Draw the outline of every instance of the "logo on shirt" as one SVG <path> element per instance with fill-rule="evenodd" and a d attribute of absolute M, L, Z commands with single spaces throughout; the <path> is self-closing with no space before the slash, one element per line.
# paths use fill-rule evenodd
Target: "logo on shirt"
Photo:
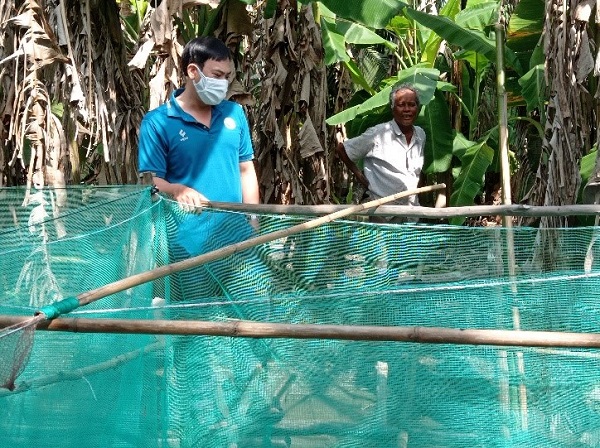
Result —
<path fill-rule="evenodd" d="M 188 138 L 186 133 L 182 128 L 179 132 L 180 138 L 181 136 L 180 141 L 186 141 Z"/>
<path fill-rule="evenodd" d="M 234 119 L 230 117 L 226 117 L 224 120 L 224 125 L 227 129 L 234 130 L 236 127 L 237 126 L 235 121 Z"/>

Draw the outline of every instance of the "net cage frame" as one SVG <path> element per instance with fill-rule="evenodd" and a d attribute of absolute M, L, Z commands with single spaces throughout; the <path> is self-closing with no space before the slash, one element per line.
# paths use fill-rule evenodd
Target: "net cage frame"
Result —
<path fill-rule="evenodd" d="M 533 288 L 522 299 L 513 290 L 548 282 L 556 290 L 546 295 L 565 311 L 574 311 L 587 317 L 595 308 L 593 280 L 596 275 L 595 263 L 585 272 L 586 257 L 581 255 L 582 271 L 552 275 L 552 271 L 541 276 L 527 275 L 514 281 L 506 273 L 496 282 L 475 278 L 472 286 L 459 282 L 443 286 L 443 293 L 454 299 L 469 289 L 493 288 L 506 298 L 501 321 L 506 328 L 525 328 L 517 332 L 505 329 L 505 338 L 516 334 L 522 338 L 513 348 L 507 339 L 473 341 L 427 338 L 427 326 L 419 326 L 419 313 L 431 312 L 426 308 L 406 309 L 408 341 L 401 349 L 387 338 L 377 347 L 371 342 L 340 341 L 335 333 L 315 338 L 306 332 L 304 341 L 294 342 L 292 333 L 281 337 L 281 345 L 242 330 L 240 315 L 252 298 L 247 296 L 237 304 L 226 304 L 231 313 L 209 323 L 228 328 L 226 336 L 190 337 L 169 335 L 168 321 L 163 334 L 132 334 L 113 357 L 98 358 L 97 347 L 108 342 L 112 348 L 122 340 L 101 329 L 98 334 L 46 332 L 36 335 L 42 348 L 49 349 L 57 342 L 73 351 L 81 343 L 91 350 L 76 366 L 35 349 L 33 362 L 14 391 L 0 390 L 4 427 L 0 441 L 26 444 L 37 438 L 39 446 L 49 446 L 59 432 L 66 435 L 63 446 L 361 446 L 533 446 L 600 446 L 596 418 L 596 382 L 586 371 L 596 368 L 597 354 L 576 338 L 598 332 L 595 320 L 573 328 L 555 316 L 548 327 L 535 320 L 545 316 Z M 221 360 L 209 350 L 203 352 L 216 367 L 210 375 L 189 384 L 214 390 L 208 397 L 181 398 L 186 393 L 163 377 L 158 381 L 158 365 L 173 363 L 177 368 L 194 369 L 202 365 L 177 365 L 177 354 L 193 353 L 195 343 L 214 347 Z M 159 322 L 168 319 L 196 318 L 196 300 L 190 308 L 154 303 L 134 310 L 124 319 L 117 314 L 115 321 Z M 131 300 L 136 292 L 122 294 L 105 309 L 88 310 L 47 323 L 48 330 L 74 320 L 71 331 L 85 332 L 85 322 L 102 321 L 119 307 L 118 301 Z M 423 285 L 406 280 L 397 290 L 375 291 L 356 289 L 366 297 L 387 299 L 403 294 L 415 294 L 424 300 Z M 591 298 L 569 308 L 556 297 L 564 282 L 586 291 Z M 267 207 L 252 206 L 242 210 L 235 205 L 213 203 L 209 206 L 243 215 L 262 213 L 261 219 L 277 221 L 280 210 L 268 218 Z M 564 377 L 586 412 L 570 402 L 565 409 L 553 369 Z M 287 209 L 292 223 L 334 210 L 330 206 L 301 208 L 296 218 L 293 208 Z M 515 206 L 494 209 L 494 214 L 540 216 L 544 208 Z M 550 327 L 553 331 L 545 336 L 574 336 L 564 344 L 539 341 L 526 348 L 528 339 Z M 333 299 L 319 290 L 303 296 L 310 311 L 318 312 L 321 298 Z M 485 322 L 476 319 L 461 328 L 435 327 L 465 333 L 486 331 Z M 600 213 L 597 206 L 569 206 L 568 215 L 594 215 Z M 365 214 L 407 214 L 406 207 L 382 206 Z M 461 396 L 457 391 L 480 382 L 481 397 Z M 119 244 L 129 247 L 119 255 L 139 255 L 138 245 L 126 237 Z M 583 253 L 594 247 L 596 227 L 590 227 L 585 235 Z M 534 318 L 516 314 L 522 301 L 531 301 Z M 292 323 L 290 332 L 314 318 L 307 310 Z M 150 296 L 176 286 L 164 282 L 141 293 Z M 330 311 L 338 329 L 347 310 L 335 307 Z M 313 366 L 310 359 L 324 354 L 340 356 L 337 362 L 324 356 L 324 366 Z M 126 371 L 134 364 L 146 383 L 141 386 Z M 155 263 L 139 260 L 137 265 L 125 267 L 128 272 L 140 271 Z M 13 319 L 35 308 L 10 306 Z M 136 402 L 120 403 L 130 388 L 135 391 Z M 456 377 L 442 378 L 443 364 L 449 364 Z M 356 326 L 349 325 L 347 339 L 360 339 Z M 177 409 L 167 392 L 186 402 L 183 409 Z M 476 208 L 459 212 L 476 216 L 492 214 Z M 105 423 L 95 421 L 94 401 L 105 418 Z M 280 306 L 298 305 L 293 297 L 283 297 Z M 282 318 L 284 313 L 271 304 L 266 310 Z M 418 379 L 429 375 L 429 394 Z M 433 212 L 416 208 L 407 212 L 422 216 Z M 547 214 L 560 217 L 565 210 L 550 208 Z M 109 412 L 109 403 L 118 404 L 119 416 Z M 63 413 L 56 426 L 43 422 Z M 361 353 L 368 361 L 369 369 L 356 360 Z M 493 412 L 484 407 L 486 399 L 497 405 Z M 94 421 L 82 429 L 80 419 L 85 417 Z M 184 421 L 191 414 L 194 424 L 169 424 Z M 248 324 L 260 322 L 259 316 L 249 315 Z M 232 373 L 229 366 L 238 366 L 244 374 Z M 206 309 L 224 307 L 221 303 L 206 305 Z M 501 310 L 498 304 L 489 303 L 491 311 Z M 248 354 L 243 362 L 235 356 L 243 352 Z M 351 223 L 357 226 L 376 227 L 368 223 Z M 160 253 L 163 264 L 171 254 Z M 419 338 L 436 344 L 418 344 Z M 140 239 L 150 234 L 138 230 Z M 449 286 L 456 287 L 456 293 L 448 293 Z M 548 404 L 535 401 L 547 397 Z M 110 426 L 110 434 L 99 435 Z M 78 397 L 69 404 L 69 395 Z M 419 299 L 410 303 L 418 308 Z M 316 380 L 321 374 L 327 381 Z M 587 379 L 578 385 L 576 379 Z"/>

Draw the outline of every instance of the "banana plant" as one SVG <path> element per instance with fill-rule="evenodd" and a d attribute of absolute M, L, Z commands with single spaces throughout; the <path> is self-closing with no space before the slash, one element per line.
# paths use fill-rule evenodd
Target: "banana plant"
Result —
<path fill-rule="evenodd" d="M 348 45 L 374 46 L 379 45 L 386 47 L 388 51 L 395 52 L 398 46 L 390 41 L 383 38 L 375 32 L 362 24 L 339 18 L 322 3 L 316 2 L 315 4 L 318 11 L 316 18 L 320 23 L 324 49 L 325 49 L 325 65 L 331 65 L 340 63 L 347 69 L 351 76 L 354 83 L 373 96 L 376 92 L 368 78 L 359 67 L 356 61 L 351 58 L 348 52 Z"/>
<path fill-rule="evenodd" d="M 140 39 L 145 19 L 149 4 L 148 0 L 128 0 L 129 6 L 125 9 L 121 4 L 120 15 L 124 37 L 129 51 L 132 51 L 135 45 Z M 125 0 L 121 2 L 118 3 L 125 3 Z"/>
<path fill-rule="evenodd" d="M 522 64 L 528 70 L 518 80 L 523 98 L 526 103 L 528 112 L 538 110 L 541 116 L 541 123 L 545 122 L 544 114 L 547 97 L 544 69 L 545 57 L 543 50 L 541 39 L 544 22 L 545 5 L 543 0 L 522 0 L 516 7 L 511 17 L 507 31 L 507 42 L 514 50 Z"/>
<path fill-rule="evenodd" d="M 453 193 L 450 198 L 450 203 L 456 206 L 469 205 L 473 202 L 473 198 L 481 191 L 485 174 L 492 163 L 494 158 L 494 150 L 487 143 L 487 139 L 483 139 L 479 142 L 473 142 L 464 137 L 461 133 L 457 133 L 453 143 L 453 153 L 461 162 L 461 166 L 456 168 L 454 187 Z M 451 224 L 460 225 L 464 220 L 464 218 L 457 217 L 450 220 Z"/>
<path fill-rule="evenodd" d="M 365 8 L 364 2 L 350 2 L 346 0 L 299 1 L 304 5 L 312 4 L 322 33 L 326 65 L 339 64 L 349 71 L 357 90 L 347 109 L 328 118 L 327 125 L 345 124 L 349 136 L 357 135 L 371 125 L 391 118 L 389 107 L 389 94 L 394 83 L 412 81 L 421 91 L 423 108 L 418 122 L 428 134 L 424 172 L 429 173 L 444 173 L 454 165 L 455 183 L 450 205 L 471 205 L 482 190 L 486 171 L 496 169 L 494 148 L 497 144 L 490 130 L 496 123 L 482 124 L 479 114 L 482 108 L 482 93 L 490 80 L 489 74 L 496 60 L 496 47 L 493 30 L 498 20 L 501 1 L 470 1 L 461 9 L 461 0 L 448 0 L 437 15 L 427 14 L 400 0 L 379 0 L 375 8 Z M 509 96 L 512 105 L 522 104 L 528 106 L 528 110 L 539 109 L 544 100 L 543 69 L 538 56 L 537 63 L 533 64 L 532 41 L 538 42 L 541 32 L 543 0 L 522 0 L 513 13 L 504 54 L 507 65 Z M 384 79 L 375 80 L 356 55 L 364 53 L 366 47 L 395 59 L 400 69 Z M 463 68 L 458 77 L 450 81 L 461 89 L 441 80 L 442 72 L 450 70 L 451 62 L 444 67 L 442 54 L 453 61 L 460 60 Z M 463 126 L 454 132 L 447 102 L 450 95 L 462 106 Z M 468 148 L 464 148 L 465 142 L 470 142 Z"/>
<path fill-rule="evenodd" d="M 391 118 L 389 107 L 389 95 L 394 84 L 410 81 L 421 91 L 421 101 L 424 107 L 417 123 L 423 127 L 427 134 L 424 172 L 429 174 L 446 172 L 450 167 L 453 157 L 453 131 L 451 127 L 450 113 L 443 92 L 451 92 L 455 91 L 452 85 L 440 81 L 440 71 L 433 66 L 443 40 L 433 33 L 426 35 L 417 29 L 415 17 L 421 18 L 430 16 L 411 9 L 414 17 L 409 14 L 397 14 L 408 6 L 397 3 L 394 8 L 389 8 L 387 18 L 396 13 L 390 20 L 388 30 L 393 30 L 397 36 L 402 29 L 412 29 L 416 32 L 414 41 L 421 42 L 421 47 L 427 50 L 420 56 L 423 62 L 419 63 L 416 56 L 413 60 L 407 59 L 413 65 L 405 68 L 375 87 L 375 92 L 364 89 L 370 95 L 363 101 L 328 119 L 327 123 L 331 125 L 346 123 L 349 136 L 357 135 L 371 125 Z M 324 39 L 324 42 L 337 42 L 335 47 L 325 45 L 332 55 L 341 55 L 338 60 L 333 56 L 327 62 L 347 61 L 348 56 L 346 47 L 349 43 L 340 31 L 337 39 Z M 455 17 L 458 13 L 458 2 L 452 0 L 442 12 Z M 462 203 L 466 191 L 472 193 L 471 202 L 478 192 L 471 188 L 453 196 Z M 359 16 L 355 10 L 351 18 L 372 25 L 377 23 L 366 17 Z M 324 29 L 327 34 L 335 33 L 335 28 L 330 24 Z M 480 179 L 468 181 L 469 185 L 481 185 Z M 465 157 L 464 160 L 469 163 L 479 159 L 475 157 Z M 463 173 L 476 173 L 468 167 Z M 436 27 L 426 27 L 420 30 L 429 30 Z M 464 185 L 463 181 L 459 177 L 459 186 Z M 403 42 L 405 36 L 399 36 L 399 41 Z M 472 114 L 475 108 L 471 107 L 468 114 Z M 338 7 L 333 7 L 337 12 L 343 11 Z M 461 28 L 459 33 L 465 33 Z M 368 43 L 355 41 L 354 43 Z"/>
<path fill-rule="evenodd" d="M 389 96 L 394 85 L 405 82 L 411 83 L 419 90 L 421 103 L 424 107 L 418 121 L 427 134 L 427 145 L 425 149 L 425 173 L 445 172 L 449 167 L 452 156 L 452 133 L 448 108 L 442 96 L 435 93 L 439 85 L 451 88 L 449 84 L 441 82 L 439 70 L 426 63 L 419 63 L 419 57 L 415 54 L 411 54 L 403 43 L 411 37 L 413 41 L 422 41 L 412 21 L 403 16 L 395 15 L 401 6 L 401 2 L 387 2 L 381 7 L 392 6 L 379 12 L 384 14 L 361 15 L 352 6 L 340 7 L 339 3 L 326 2 L 328 6 L 332 5 L 336 11 L 345 13 L 348 17 L 340 18 L 320 1 L 319 7 L 324 46 L 326 53 L 325 61 L 329 64 L 342 64 L 350 73 L 355 84 L 360 89 L 351 102 L 352 106 L 328 119 L 326 124 L 333 125 L 346 124 L 347 134 L 351 137 L 359 134 L 374 124 L 391 119 L 391 111 L 389 105 Z M 359 63 L 352 58 L 349 49 L 357 46 L 379 46 L 400 61 L 403 69 L 373 85 L 361 69 Z M 394 36 L 393 42 L 383 38 L 368 26 L 381 26 L 386 19 L 389 24 L 385 31 Z M 357 20 L 361 23 L 353 22 L 351 27 L 347 26 L 348 20 Z M 401 48 L 394 42 L 401 42 Z"/>
<path fill-rule="evenodd" d="M 378 19 L 391 17 L 390 24 L 408 20 L 419 25 L 412 28 L 421 31 L 421 65 L 415 65 L 415 69 L 438 66 L 440 50 L 444 44 L 450 49 L 453 60 L 463 60 L 464 66 L 460 78 L 453 81 L 462 86 L 460 97 L 455 88 L 448 88 L 445 83 L 423 102 L 426 106 L 419 120 L 428 134 L 425 173 L 438 173 L 448 169 L 452 160 L 458 163 L 453 172 L 455 176 L 455 190 L 450 199 L 450 205 L 470 205 L 481 191 L 487 169 L 496 170 L 494 148 L 497 144 L 488 129 L 482 128 L 479 114 L 482 104 L 481 94 L 496 60 L 496 46 L 493 31 L 499 15 L 499 1 L 468 2 L 465 9 L 460 10 L 460 2 L 452 0 L 447 2 L 438 15 L 427 14 L 400 2 L 386 2 L 379 13 Z M 534 16 L 517 15 L 509 34 L 509 41 L 518 47 L 519 52 L 513 51 L 509 44 L 505 46 L 504 58 L 507 64 L 511 104 L 527 104 L 530 110 L 534 108 L 542 109 L 539 103 L 543 89 L 543 66 L 537 63 L 528 68 L 529 61 L 533 59 L 531 40 L 540 38 L 541 26 L 538 33 L 539 20 Z M 359 131 L 381 113 L 384 99 L 389 91 L 389 85 L 377 87 L 377 92 L 363 102 L 329 118 L 328 123 L 334 124 L 351 120 L 350 128 Z M 459 131 L 454 138 L 472 142 L 467 150 L 456 150 L 466 144 L 461 140 L 452 143 L 452 137 L 448 138 L 451 129 L 442 129 L 439 123 L 450 123 L 449 112 L 443 105 L 445 101 L 442 91 L 452 94 L 462 107 L 467 124 L 465 138 Z M 372 16 L 361 15 L 358 8 L 332 0 L 322 0 L 331 10 L 372 26 L 377 23 Z M 538 11 L 541 0 L 522 0 L 529 5 L 535 5 Z M 435 145 L 436 137 L 446 143 L 446 147 Z M 405 70 L 401 70 L 396 78 L 387 81 L 397 81 Z M 527 35 L 528 43 L 522 44 L 523 35 Z"/>

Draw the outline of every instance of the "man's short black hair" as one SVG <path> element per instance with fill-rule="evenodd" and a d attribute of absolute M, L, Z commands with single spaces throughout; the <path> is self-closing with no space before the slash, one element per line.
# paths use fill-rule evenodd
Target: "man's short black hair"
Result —
<path fill-rule="evenodd" d="M 182 65 L 181 69 L 185 73 L 189 64 L 197 64 L 201 70 L 203 67 L 205 62 L 210 59 L 221 61 L 231 59 L 231 53 L 227 46 L 220 40 L 211 36 L 204 36 L 195 38 L 189 41 L 185 46 L 182 53 Z"/>

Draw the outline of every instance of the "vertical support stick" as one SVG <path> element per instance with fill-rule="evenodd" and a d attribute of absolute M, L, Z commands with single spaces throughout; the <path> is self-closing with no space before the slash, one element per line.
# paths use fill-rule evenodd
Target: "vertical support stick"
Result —
<path fill-rule="evenodd" d="M 499 145 L 501 168 L 502 200 L 503 205 L 511 205 L 510 168 L 508 154 L 507 100 L 505 85 L 504 55 L 505 21 L 502 3 L 498 21 L 495 26 L 497 58 L 497 92 L 499 124 Z M 508 268 L 512 294 L 516 297 L 517 287 L 515 279 L 516 271 L 516 264 L 514 248 L 514 235 L 512 229 L 512 216 L 504 216 L 503 223 L 506 230 Z M 521 426 L 524 431 L 528 429 L 527 393 L 524 381 L 525 372 L 523 352 L 516 352 L 519 375 L 521 379 L 519 389 L 519 399 L 521 411 Z M 513 325 L 515 330 L 520 330 L 520 314 L 518 306 L 513 306 Z"/>
<path fill-rule="evenodd" d="M 381 361 L 376 362 L 377 382 L 377 414 L 379 422 L 382 428 L 386 428 L 387 424 L 388 388 L 388 377 L 389 367 L 387 362 Z"/>
<path fill-rule="evenodd" d="M 508 154 L 508 138 L 507 115 L 507 96 L 505 86 L 504 53 L 504 39 L 505 35 L 503 14 L 501 13 L 500 18 L 495 27 L 496 33 L 497 57 L 497 93 L 499 124 L 499 152 L 501 165 L 502 205 L 511 205 L 511 200 L 510 169 Z M 512 227 L 512 216 L 504 216 L 504 226 L 509 228 Z M 509 263 L 510 274 L 514 276 L 514 251 L 512 254 L 512 263 Z M 511 232 L 507 232 L 512 238 Z M 509 252 L 511 247 L 509 244 Z"/>
<path fill-rule="evenodd" d="M 511 205 L 512 201 L 510 178 L 510 167 L 508 155 L 508 138 L 507 115 L 507 96 L 505 86 L 504 53 L 505 27 L 503 10 L 500 10 L 499 19 L 495 26 L 496 35 L 497 57 L 497 93 L 499 124 L 499 148 L 501 167 L 501 179 L 502 201 L 503 205 Z M 512 229 L 512 216 L 503 216 L 503 224 L 506 229 L 508 266 L 510 279 L 514 280 L 516 272 L 516 265 L 514 249 L 514 239 Z M 512 293 L 516 293 L 516 284 L 511 282 Z"/>

